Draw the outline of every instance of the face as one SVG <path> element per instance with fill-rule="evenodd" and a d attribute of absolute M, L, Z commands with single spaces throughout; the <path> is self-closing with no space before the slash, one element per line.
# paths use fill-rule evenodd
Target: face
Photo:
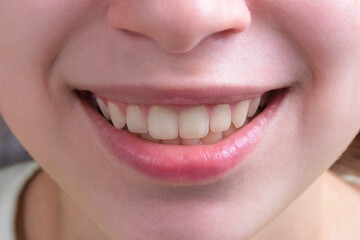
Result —
<path fill-rule="evenodd" d="M 185 239 L 244 239 L 254 235 L 302 192 L 336 160 L 359 130 L 360 124 L 360 88 L 360 44 L 360 4 L 353 0 L 322 0 L 316 1 L 278 0 L 274 1 L 252 0 L 145 1 L 141 0 L 54 0 L 48 1 L 0 0 L 0 110 L 8 125 L 40 165 L 77 204 L 110 235 L 118 239 L 162 239 L 175 238 L 180 231 Z M 250 122 L 248 127 L 240 128 L 234 135 L 213 145 L 216 152 L 242 141 L 251 147 L 234 148 L 242 154 L 233 154 L 228 168 L 221 169 L 221 163 L 216 166 L 215 172 L 197 179 L 198 172 L 191 168 L 183 170 L 177 177 L 168 169 L 159 172 L 153 167 L 128 163 L 140 159 L 136 152 L 141 152 L 140 145 L 161 153 L 153 158 L 167 158 L 172 163 L 189 150 L 210 151 L 208 146 L 174 146 L 141 140 L 132 133 L 121 133 L 129 130 L 117 130 L 98 113 L 94 111 L 78 93 L 90 92 L 108 104 L 112 101 L 119 105 L 165 105 L 169 108 L 203 106 L 207 107 L 213 104 L 229 104 L 254 98 L 270 91 L 275 100 Z M 258 137 L 244 139 L 244 135 L 253 133 L 258 128 Z M 201 156 L 192 154 L 186 161 L 198 161 Z M 200 165 L 200 170 L 208 171 L 208 166 Z M 166 153 L 167 149 L 174 150 L 174 155 Z M 170 166 L 180 169 L 182 163 Z M 216 226 L 209 232 L 208 225 Z"/>

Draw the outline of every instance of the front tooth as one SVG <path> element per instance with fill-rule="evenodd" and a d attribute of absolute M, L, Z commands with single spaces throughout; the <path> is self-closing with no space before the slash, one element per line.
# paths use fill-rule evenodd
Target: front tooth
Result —
<path fill-rule="evenodd" d="M 215 132 L 209 132 L 208 135 L 201 139 L 202 143 L 205 144 L 213 144 L 219 142 L 222 138 L 222 132 L 218 132 L 214 133 Z"/>
<path fill-rule="evenodd" d="M 136 105 L 129 105 L 127 108 L 126 118 L 127 126 L 129 131 L 135 133 L 147 133 L 148 131 L 148 125 L 147 118 L 144 117 L 140 110 L 140 108 Z"/>
<path fill-rule="evenodd" d="M 236 128 L 240 128 L 244 123 L 246 119 L 247 114 L 250 102 L 248 100 L 239 103 L 232 112 L 231 118 L 232 120 L 232 122 Z"/>
<path fill-rule="evenodd" d="M 192 139 L 181 139 L 183 145 L 199 145 L 201 144 L 201 140 L 198 138 L 194 138 Z"/>
<path fill-rule="evenodd" d="M 199 106 L 182 111 L 179 117 L 179 133 L 181 138 L 201 138 L 206 136 L 209 130 L 209 118 L 207 110 L 204 106 Z"/>
<path fill-rule="evenodd" d="M 210 128 L 212 132 L 220 132 L 224 131 L 230 127 L 231 121 L 231 110 L 229 105 L 227 104 L 223 104 L 217 106 L 214 112 L 210 118 Z"/>
<path fill-rule="evenodd" d="M 143 133 L 139 135 L 141 136 L 140 137 L 144 138 L 145 139 L 149 140 L 153 142 L 159 143 L 161 141 L 156 139 L 155 139 L 151 137 L 149 133 Z"/>
<path fill-rule="evenodd" d="M 260 95 L 259 97 L 256 98 L 251 102 L 248 113 L 247 114 L 248 118 L 249 117 L 255 116 L 254 115 L 256 112 L 259 106 L 261 99 Z"/>
<path fill-rule="evenodd" d="M 101 99 L 96 98 L 97 103 L 101 111 L 106 119 L 110 120 L 110 113 L 108 108 L 105 104 Z"/>
<path fill-rule="evenodd" d="M 120 129 L 121 129 L 125 126 L 126 122 L 126 118 L 125 116 L 114 103 L 110 102 L 108 102 L 108 105 L 112 122 L 115 128 Z"/>
<path fill-rule="evenodd" d="M 153 106 L 150 110 L 148 120 L 148 125 L 149 133 L 153 138 L 158 139 L 173 139 L 177 137 L 178 135 L 178 118 L 176 113 L 169 109 L 163 107 L 157 106 Z"/>

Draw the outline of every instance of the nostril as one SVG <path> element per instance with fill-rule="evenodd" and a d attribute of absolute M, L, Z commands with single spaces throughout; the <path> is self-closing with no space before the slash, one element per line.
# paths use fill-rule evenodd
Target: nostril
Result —
<path fill-rule="evenodd" d="M 121 33 L 122 32 L 126 35 L 136 38 L 148 38 L 148 36 L 142 33 L 126 29 L 121 29 Z"/>
<path fill-rule="evenodd" d="M 213 34 L 211 37 L 211 38 L 216 39 L 224 39 L 228 37 L 230 37 L 235 34 L 240 32 L 239 31 L 239 30 L 235 28 L 231 28 L 233 29 L 228 29 L 221 31 L 218 32 Z"/>

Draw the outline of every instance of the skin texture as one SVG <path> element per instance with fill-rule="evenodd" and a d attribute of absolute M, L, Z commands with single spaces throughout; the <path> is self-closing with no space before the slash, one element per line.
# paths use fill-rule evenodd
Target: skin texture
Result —
<path fill-rule="evenodd" d="M 119 0 L 54 0 L 48 1 L 0 0 L 0 111 L 10 128 L 44 170 L 31 183 L 22 201 L 23 213 L 19 228 L 28 239 L 196 239 L 332 239 L 355 239 L 359 212 L 356 202 L 359 194 L 326 171 L 347 147 L 360 128 L 360 71 L 358 66 L 360 61 L 360 4 L 353 0 L 276 0 L 272 1 L 256 0 L 175 0 L 171 1 Z M 73 90 L 96 88 L 115 84 L 180 88 L 184 87 L 215 86 L 257 87 L 261 86 L 286 87 L 290 90 L 278 111 L 263 140 L 246 160 L 241 167 L 227 177 L 204 185 L 178 187 L 156 183 L 142 178 L 139 174 L 116 162 L 115 157 L 106 150 Z M 348 208 L 343 208 L 339 193 L 346 199 Z M 134 96 L 138 101 L 142 96 Z"/>

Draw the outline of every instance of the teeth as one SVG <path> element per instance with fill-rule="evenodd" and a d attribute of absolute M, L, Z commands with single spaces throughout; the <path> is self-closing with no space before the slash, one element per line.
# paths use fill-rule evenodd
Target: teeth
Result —
<path fill-rule="evenodd" d="M 184 110 L 182 112 L 179 117 L 179 133 L 181 138 L 187 138 L 185 139 L 194 138 L 201 138 L 206 136 L 209 130 L 209 118 L 207 110 L 204 106 L 199 106 L 201 107 L 196 107 Z"/>
<path fill-rule="evenodd" d="M 147 133 L 148 131 L 148 123 L 147 118 L 145 118 L 141 112 L 139 107 L 135 105 L 129 105 L 127 108 L 126 118 L 127 126 L 129 131 L 135 133 Z"/>
<path fill-rule="evenodd" d="M 251 103 L 249 107 L 249 110 L 247 116 L 250 117 L 254 116 L 256 112 L 259 107 L 260 101 L 261 101 L 261 97 L 260 96 L 256 98 L 251 102 Z"/>
<path fill-rule="evenodd" d="M 217 106 L 214 112 L 210 118 L 210 128 L 212 132 L 221 132 L 226 130 L 230 127 L 231 121 L 231 110 L 229 105 L 227 104 L 223 104 Z"/>
<path fill-rule="evenodd" d="M 237 130 L 235 126 L 232 124 L 231 124 L 229 129 L 223 132 L 222 134 L 222 138 L 224 139 L 231 135 L 233 133 Z"/>
<path fill-rule="evenodd" d="M 181 139 L 178 137 L 174 139 L 167 139 L 162 141 L 162 143 L 172 145 L 177 145 L 181 144 Z"/>
<path fill-rule="evenodd" d="M 222 138 L 222 132 L 218 132 L 214 133 L 215 132 L 209 132 L 205 137 L 201 139 L 202 143 L 205 144 L 213 144 L 219 142 Z"/>
<path fill-rule="evenodd" d="M 169 109 L 162 107 L 158 106 L 155 106 L 151 107 L 148 119 L 148 123 L 149 133 L 153 138 L 158 139 L 175 139 L 178 135 L 178 118 L 176 113 Z"/>
<path fill-rule="evenodd" d="M 200 145 L 201 143 L 201 142 L 200 138 L 195 138 L 191 139 L 182 139 L 182 144 L 185 145 Z"/>
<path fill-rule="evenodd" d="M 104 115 L 106 119 L 110 120 L 110 113 L 108 108 L 105 104 L 101 99 L 96 99 L 98 105 L 103 115 Z"/>
<path fill-rule="evenodd" d="M 231 116 L 232 122 L 236 128 L 240 128 L 245 122 L 248 111 L 249 105 L 250 102 L 248 100 L 239 103 L 232 112 Z"/>
<path fill-rule="evenodd" d="M 125 116 L 114 103 L 110 102 L 108 102 L 109 109 L 112 122 L 116 129 L 121 129 L 125 126 L 126 122 L 126 118 Z"/>
<path fill-rule="evenodd" d="M 149 133 L 143 133 L 139 135 L 141 136 L 140 137 L 144 138 L 151 141 L 159 143 L 161 141 L 156 139 L 155 139 L 151 137 Z"/>
<path fill-rule="evenodd" d="M 128 105 L 126 109 L 126 114 L 120 105 L 107 100 L 107 104 L 102 100 L 97 98 L 96 100 L 101 111 L 105 117 L 112 122 L 115 128 L 121 129 L 127 126 L 128 130 L 136 135 L 154 142 L 172 145 L 177 145 L 181 144 L 186 145 L 214 144 L 228 137 L 239 128 L 248 123 L 257 112 L 259 107 L 266 106 L 266 99 L 269 95 L 264 93 L 263 97 L 258 97 L 252 100 L 243 101 L 237 104 L 232 111 L 229 104 L 220 104 L 209 110 L 212 115 L 209 117 L 208 107 L 200 106 L 189 108 L 182 111 L 179 115 L 172 109 L 160 106 L 152 106 L 149 111 L 148 117 L 143 114 L 144 110 L 137 105 Z"/>

